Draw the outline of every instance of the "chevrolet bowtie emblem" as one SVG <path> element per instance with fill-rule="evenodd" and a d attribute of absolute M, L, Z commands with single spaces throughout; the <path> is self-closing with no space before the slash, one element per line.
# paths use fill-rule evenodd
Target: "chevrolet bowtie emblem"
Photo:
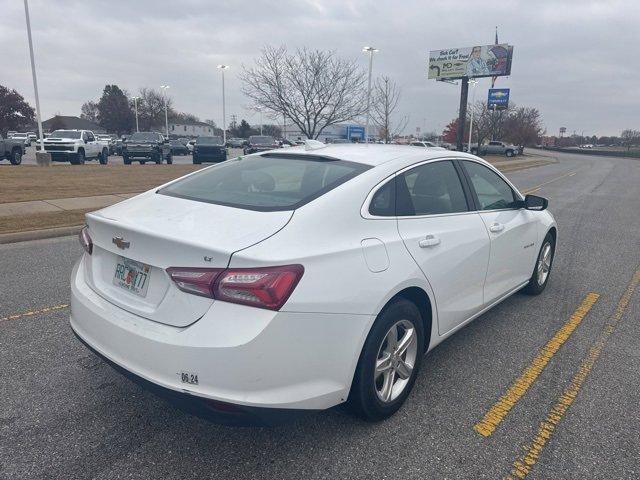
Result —
<path fill-rule="evenodd" d="M 119 237 L 113 237 L 112 239 L 112 243 L 113 243 L 119 248 L 125 250 L 123 249 L 129 248 L 130 244 L 130 242 L 129 241 L 125 241 L 123 238 L 118 236 Z"/>

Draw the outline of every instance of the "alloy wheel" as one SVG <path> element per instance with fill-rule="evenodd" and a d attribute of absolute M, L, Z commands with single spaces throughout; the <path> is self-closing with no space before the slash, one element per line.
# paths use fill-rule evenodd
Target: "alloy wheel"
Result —
<path fill-rule="evenodd" d="M 544 285 L 548 277 L 550 271 L 552 258 L 552 248 L 550 243 L 546 243 L 543 248 L 538 262 L 537 269 L 537 281 L 540 286 Z"/>
<path fill-rule="evenodd" d="M 401 395 L 409 382 L 414 368 L 417 356 L 417 333 L 412 323 L 407 320 L 399 320 L 387 332 L 379 348 L 374 373 L 374 380 L 376 392 L 379 400 L 385 403 L 392 402 Z"/>

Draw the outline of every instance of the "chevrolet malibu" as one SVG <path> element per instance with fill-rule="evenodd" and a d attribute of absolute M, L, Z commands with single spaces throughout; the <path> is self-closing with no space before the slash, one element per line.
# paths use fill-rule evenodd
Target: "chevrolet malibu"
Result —
<path fill-rule="evenodd" d="M 309 141 L 306 147 L 258 153 L 206 168 L 120 203 L 88 215 L 79 239 L 85 251 L 72 272 L 71 327 L 79 339 L 120 371 L 190 411 L 229 423 L 270 423 L 292 415 L 346 403 L 353 412 L 367 420 L 382 420 L 398 410 L 411 392 L 425 352 L 516 291 L 540 295 L 549 281 L 557 237 L 556 224 L 544 198 L 521 194 L 511 182 L 485 161 L 465 153 L 390 145 L 327 145 Z"/>

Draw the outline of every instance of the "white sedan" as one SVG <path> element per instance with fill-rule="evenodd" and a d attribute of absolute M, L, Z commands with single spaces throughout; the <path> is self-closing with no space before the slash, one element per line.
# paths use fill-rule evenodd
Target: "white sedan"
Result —
<path fill-rule="evenodd" d="M 80 239 L 85 251 L 72 272 L 71 326 L 80 340 L 128 376 L 177 401 L 190 411 L 225 421 L 267 422 L 299 412 L 323 409 L 347 402 L 353 412 L 368 420 L 382 420 L 398 410 L 411 391 L 424 353 L 508 296 L 522 289 L 531 294 L 541 294 L 548 282 L 556 244 L 556 224 L 544 198 L 522 194 L 502 174 L 485 161 L 465 153 L 387 145 L 328 145 L 310 141 L 306 148 L 264 152 L 235 159 L 201 170 L 105 209 L 88 214 Z"/>

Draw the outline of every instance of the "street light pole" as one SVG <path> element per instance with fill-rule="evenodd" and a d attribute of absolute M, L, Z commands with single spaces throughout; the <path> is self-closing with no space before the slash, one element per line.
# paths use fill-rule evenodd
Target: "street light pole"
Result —
<path fill-rule="evenodd" d="M 37 82 L 37 78 L 35 66 L 34 54 L 31 30 L 28 1 L 24 0 L 24 4 L 28 39 L 30 54 L 30 58 L 32 73 L 36 106 L 36 111 L 39 135 L 40 139 L 40 150 L 43 154 L 45 153 L 44 146 L 44 138 L 41 118 L 41 114 Z"/>
<path fill-rule="evenodd" d="M 371 91 L 372 69 L 372 65 L 373 53 L 379 51 L 379 50 L 369 46 L 365 46 L 362 51 L 369 54 L 368 84 L 367 97 L 366 117 L 365 134 L 365 143 L 369 143 L 369 139 L 368 134 L 370 118 L 370 101 Z"/>
<path fill-rule="evenodd" d="M 230 67 L 227 65 L 218 65 L 217 68 L 221 70 L 222 78 L 222 95 L 223 117 L 223 141 L 226 146 L 226 116 L 225 93 L 225 80 L 224 71 Z"/>
<path fill-rule="evenodd" d="M 131 98 L 134 100 L 135 120 L 136 122 L 136 132 L 139 132 L 138 113 L 137 105 L 137 101 L 140 97 L 135 96 L 135 97 Z"/>
<path fill-rule="evenodd" d="M 472 94 L 472 100 L 470 126 L 469 138 L 468 143 L 468 150 L 469 154 L 471 151 L 471 147 L 473 131 L 474 109 L 475 98 L 475 94 L 476 88 L 478 81 L 474 79 L 468 81 L 472 83 L 473 87 Z"/>
<path fill-rule="evenodd" d="M 163 97 L 164 101 L 165 117 L 165 121 L 166 135 L 167 139 L 169 138 L 168 121 L 168 114 L 167 99 L 166 90 L 170 88 L 170 86 L 166 85 L 161 85 L 160 89 L 163 89 L 164 93 Z"/>

